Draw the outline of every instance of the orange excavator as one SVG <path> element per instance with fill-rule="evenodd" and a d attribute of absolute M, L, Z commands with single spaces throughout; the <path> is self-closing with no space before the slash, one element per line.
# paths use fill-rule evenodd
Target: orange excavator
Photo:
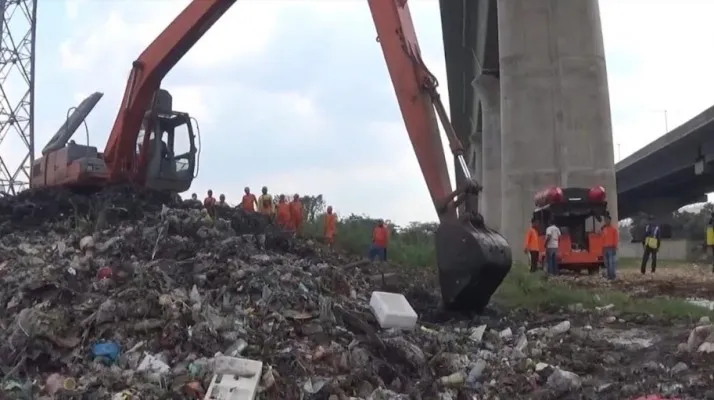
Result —
<path fill-rule="evenodd" d="M 31 188 L 61 187 L 78 189 L 95 188 L 130 183 L 143 188 L 178 193 L 188 190 L 195 176 L 198 152 L 193 119 L 186 113 L 173 110 L 171 94 L 160 88 L 163 78 L 237 0 L 192 0 L 141 54 L 133 63 L 121 105 L 103 154 L 96 147 L 78 144 L 69 140 L 102 96 L 101 92 L 93 94 L 80 105 L 42 151 L 42 157 L 34 161 L 31 174 Z M 482 188 L 472 177 L 463 156 L 463 150 L 437 91 L 438 81 L 423 63 L 407 0 L 368 0 L 380 43 L 407 131 L 440 221 L 435 237 L 439 277 L 443 301 L 446 308 L 482 312 L 493 294 L 510 270 L 512 262 L 510 246 L 500 234 L 486 227 L 477 209 L 478 197 Z M 452 151 L 465 178 L 452 190 L 440 135 L 439 121 L 445 131 Z M 187 132 L 189 148 L 184 154 L 173 154 L 178 132 Z"/>

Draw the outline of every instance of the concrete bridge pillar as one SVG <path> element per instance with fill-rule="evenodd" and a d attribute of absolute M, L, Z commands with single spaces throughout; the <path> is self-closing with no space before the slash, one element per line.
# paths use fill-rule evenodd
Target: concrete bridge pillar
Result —
<path fill-rule="evenodd" d="M 550 185 L 585 187 L 602 185 L 606 188 L 613 216 L 617 218 L 617 193 L 615 179 L 612 131 L 603 40 L 597 0 L 498 0 L 499 53 L 500 60 L 503 182 L 503 233 L 513 246 L 519 247 L 533 210 L 533 194 Z"/>
<path fill-rule="evenodd" d="M 502 192 L 501 137 L 500 84 L 498 78 L 488 75 L 481 75 L 474 80 L 473 85 L 481 104 L 482 116 L 482 156 L 480 160 L 482 164 L 483 178 L 482 184 L 484 188 L 481 203 L 481 211 L 488 226 L 498 231 L 502 230 L 502 208 L 503 196 Z"/>
<path fill-rule="evenodd" d="M 480 182 L 483 180 L 482 156 L 482 134 L 477 128 L 476 121 L 465 118 L 453 118 L 454 127 L 464 148 L 464 158 L 468 168 L 473 178 Z M 458 159 L 454 158 L 454 167 L 456 182 L 457 185 L 465 179 L 464 175 L 461 170 L 461 166 Z M 483 200 L 480 196 L 478 205 L 480 210 Z M 465 125 L 461 124 L 465 123 L 461 121 L 466 121 Z"/>

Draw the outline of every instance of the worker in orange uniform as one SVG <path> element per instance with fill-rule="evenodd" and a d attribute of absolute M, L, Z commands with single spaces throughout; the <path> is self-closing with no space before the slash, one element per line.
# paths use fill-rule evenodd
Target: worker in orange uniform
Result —
<path fill-rule="evenodd" d="M 242 206 L 243 210 L 250 212 L 255 212 L 257 204 L 257 199 L 255 195 L 251 193 L 249 187 L 245 187 L 244 190 L 245 193 L 242 199 Z"/>
<path fill-rule="evenodd" d="M 204 200 L 203 204 L 205 209 L 207 210 L 209 215 L 214 218 L 215 214 L 216 199 L 217 198 L 213 197 L 213 192 L 209 189 L 207 192 L 207 196 Z"/>
<path fill-rule="evenodd" d="M 327 212 L 325 216 L 324 236 L 327 243 L 330 247 L 334 244 L 337 228 L 337 221 L 336 216 L 333 212 L 332 206 L 327 206 Z"/>
<path fill-rule="evenodd" d="M 300 201 L 300 198 L 298 194 L 295 194 L 292 201 L 290 203 L 290 211 L 292 223 L 292 227 L 298 235 L 301 231 L 303 221 L 303 207 Z"/>
<path fill-rule="evenodd" d="M 390 233 L 388 227 L 384 223 L 384 221 L 380 219 L 374 229 L 373 234 L 372 243 L 369 250 L 369 259 L 372 261 L 378 260 L 381 261 L 387 261 L 387 248 L 389 240 Z"/>
<path fill-rule="evenodd" d="M 524 253 L 529 256 L 530 268 L 530 272 L 536 272 L 538 268 L 539 253 L 538 230 L 537 232 L 538 223 L 535 219 L 531 221 L 531 225 L 526 234 L 525 238 L 524 249 Z"/>
<path fill-rule="evenodd" d="M 276 222 L 278 226 L 286 230 L 292 230 L 292 220 L 291 215 L 290 206 L 286 199 L 286 196 L 281 194 L 279 197 L 276 214 Z"/>
<path fill-rule="evenodd" d="M 617 249 L 619 245 L 619 232 L 618 227 L 613 225 L 611 217 L 609 213 L 607 213 L 604 218 L 604 225 L 601 232 L 603 249 L 603 258 L 606 271 L 606 278 L 613 281 L 616 277 L 616 261 Z"/>
<path fill-rule="evenodd" d="M 258 204 L 258 209 L 261 214 L 268 215 L 273 215 L 275 211 L 275 207 L 273 201 L 273 197 L 268 192 L 268 188 L 264 186 L 261 190 L 262 194 L 259 197 L 257 202 Z"/>

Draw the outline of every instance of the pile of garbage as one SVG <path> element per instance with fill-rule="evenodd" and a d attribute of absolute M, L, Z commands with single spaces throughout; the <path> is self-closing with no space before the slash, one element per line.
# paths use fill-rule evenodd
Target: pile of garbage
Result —
<path fill-rule="evenodd" d="M 235 209 L 222 209 L 215 219 L 191 205 L 121 190 L 88 196 L 65 193 L 28 195 L 0 200 L 0 321 L 0 392 L 11 398 L 182 399 L 223 398 L 211 392 L 211 387 L 240 377 L 253 382 L 259 399 L 367 399 L 372 400 L 407 399 L 554 398 L 576 392 L 595 398 L 625 398 L 656 388 L 679 377 L 665 366 L 643 374 L 642 348 L 626 350 L 612 336 L 594 335 L 598 325 L 628 323 L 606 311 L 575 310 L 553 319 L 520 314 L 468 318 L 441 312 L 432 271 L 413 271 L 375 265 L 327 250 L 313 240 L 288 237 L 262 217 Z M 404 294 L 421 320 L 411 330 L 382 329 L 370 308 L 370 298 L 375 290 Z M 669 384 L 669 395 L 685 389 L 680 385 Z"/>

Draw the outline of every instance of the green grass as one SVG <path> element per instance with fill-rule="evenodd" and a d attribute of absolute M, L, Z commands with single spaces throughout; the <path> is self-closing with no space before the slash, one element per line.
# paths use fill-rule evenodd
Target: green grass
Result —
<path fill-rule="evenodd" d="M 531 274 L 525 266 L 515 265 L 511 272 L 494 296 L 494 302 L 508 308 L 521 308 L 552 311 L 578 303 L 587 308 L 591 308 L 613 304 L 616 309 L 623 312 L 642 313 L 650 314 L 658 317 L 695 319 L 704 316 L 714 317 L 714 311 L 709 310 L 692 304 L 684 300 L 660 297 L 646 299 L 634 298 L 623 292 L 612 290 L 591 291 L 579 288 L 570 287 L 546 279 L 541 273 Z"/>
<path fill-rule="evenodd" d="M 494 302 L 507 308 L 555 311 L 580 302 L 584 307 L 591 308 L 613 304 L 615 308 L 623 312 L 644 313 L 667 318 L 689 318 L 693 319 L 708 316 L 714 318 L 714 312 L 679 299 L 659 297 L 644 299 L 634 298 L 620 291 L 606 290 L 591 291 L 581 288 L 571 287 L 545 279 L 541 273 L 531 274 L 523 265 L 514 265 L 511 272 L 494 296 Z M 388 250 L 390 262 L 409 268 L 435 268 L 436 262 L 433 239 L 428 233 L 416 231 L 394 233 Z M 370 243 L 374 220 L 361 217 L 353 217 L 339 221 L 338 229 L 337 246 L 348 252 L 366 255 Z M 320 236 L 322 231 L 322 220 L 319 216 L 316 221 L 306 226 L 306 233 Z M 619 268 L 639 268 L 639 259 L 620 259 Z"/>
<path fill-rule="evenodd" d="M 641 258 L 619 258 L 617 265 L 618 269 L 639 269 L 641 265 Z M 662 268 L 678 268 L 690 266 L 693 262 L 686 261 L 662 260 L 658 260 L 658 269 L 661 265 Z M 648 266 L 649 269 L 649 263 Z"/>

